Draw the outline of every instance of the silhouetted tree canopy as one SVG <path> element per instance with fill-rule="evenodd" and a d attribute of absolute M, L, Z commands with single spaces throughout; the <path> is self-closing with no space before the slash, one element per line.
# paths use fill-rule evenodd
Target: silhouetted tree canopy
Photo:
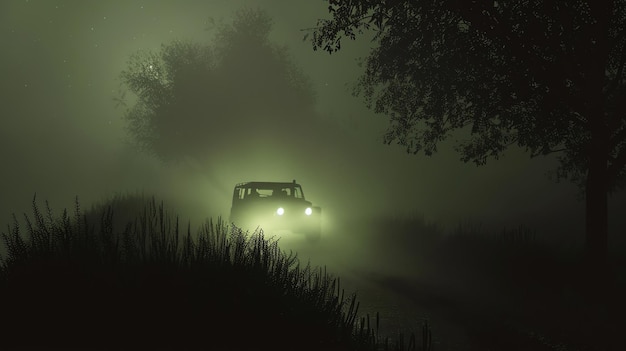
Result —
<path fill-rule="evenodd" d="M 328 7 L 333 19 L 321 19 L 312 31 L 311 41 L 314 49 L 321 49 L 331 53 L 340 49 L 342 38 L 353 39 L 370 30 L 377 45 L 365 60 L 365 72 L 356 85 L 356 90 L 373 110 L 389 117 L 390 125 L 384 140 L 405 146 L 408 152 L 431 154 L 437 151 L 437 143 L 453 135 L 467 137 L 456 145 L 462 160 L 484 165 L 488 157 L 498 157 L 508 146 L 517 145 L 529 151 L 532 157 L 560 152 L 559 177 L 572 180 L 585 189 L 587 205 L 587 245 L 597 259 L 606 253 L 607 221 L 607 192 L 618 188 L 626 175 L 626 82 L 624 71 L 626 60 L 626 1 L 541 0 L 519 1 L 412 1 L 382 0 L 330 1 Z"/>
<path fill-rule="evenodd" d="M 162 47 L 159 53 L 142 51 L 131 56 L 127 67 L 121 74 L 122 83 L 137 96 L 137 100 L 126 113 L 129 134 L 140 147 L 163 160 L 176 160 L 186 156 L 202 158 L 231 144 L 252 137 L 263 137 L 267 140 L 280 139 L 287 143 L 303 136 L 285 132 L 285 126 L 303 125 L 313 114 L 315 98 L 308 79 L 291 60 L 285 47 L 271 43 L 268 37 L 272 27 L 271 19 L 261 10 L 242 10 L 237 12 L 232 24 L 220 24 L 212 44 L 176 41 Z"/>

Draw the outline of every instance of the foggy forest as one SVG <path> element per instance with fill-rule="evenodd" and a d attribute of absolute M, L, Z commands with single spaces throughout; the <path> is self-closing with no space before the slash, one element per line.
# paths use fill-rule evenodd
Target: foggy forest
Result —
<path fill-rule="evenodd" d="M 626 192 L 626 1 L 410 1 L 264 0 L 154 1 L 7 0 L 0 2 L 0 321 L 0 350 L 53 349 L 378 350 L 626 350 Z"/>

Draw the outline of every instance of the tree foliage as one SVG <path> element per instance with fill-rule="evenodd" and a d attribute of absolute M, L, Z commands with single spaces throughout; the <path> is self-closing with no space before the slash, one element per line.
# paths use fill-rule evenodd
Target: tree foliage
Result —
<path fill-rule="evenodd" d="M 267 14 L 259 10 L 244 9 L 237 12 L 231 24 L 220 24 L 211 44 L 177 41 L 162 46 L 159 52 L 140 51 L 130 57 L 127 67 L 121 74 L 122 84 L 138 98 L 125 114 L 128 124 L 128 131 L 133 140 L 140 148 L 153 154 L 163 160 L 175 160 L 188 156 L 201 159 L 219 151 L 235 141 L 262 134 L 269 139 L 277 136 L 283 125 L 304 122 L 313 112 L 315 99 L 309 80 L 291 60 L 286 48 L 273 43 L 268 39 L 273 24 Z"/>
<path fill-rule="evenodd" d="M 558 152 L 561 163 L 556 175 L 562 178 L 569 178 L 584 187 L 589 166 L 592 130 L 607 129 L 607 190 L 614 189 L 625 179 L 626 151 L 626 82 L 624 71 L 626 56 L 626 1 L 539 0 L 467 1 L 407 1 L 389 0 L 379 1 L 357 0 L 353 1 L 330 1 L 329 9 L 332 19 L 320 19 L 311 37 L 313 48 L 333 52 L 340 50 L 342 38 L 353 39 L 371 30 L 378 45 L 371 51 L 365 62 L 365 72 L 357 83 L 356 90 L 373 110 L 389 117 L 390 125 L 384 137 L 385 142 L 402 144 L 409 152 L 430 155 L 437 150 L 437 144 L 457 131 L 468 131 L 470 136 L 456 145 L 462 160 L 484 165 L 489 157 L 497 158 L 508 146 L 517 145 L 529 151 L 532 157 Z"/>

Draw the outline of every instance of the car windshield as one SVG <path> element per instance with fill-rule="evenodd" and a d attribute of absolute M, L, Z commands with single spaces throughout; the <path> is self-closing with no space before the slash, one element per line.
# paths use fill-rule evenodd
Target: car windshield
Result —
<path fill-rule="evenodd" d="M 290 198 L 301 199 L 305 199 L 301 188 L 299 185 L 289 184 L 281 185 L 283 184 L 258 184 L 256 185 L 249 185 L 239 188 L 238 195 L 238 199 L 248 199 L 252 198 L 267 199 Z"/>

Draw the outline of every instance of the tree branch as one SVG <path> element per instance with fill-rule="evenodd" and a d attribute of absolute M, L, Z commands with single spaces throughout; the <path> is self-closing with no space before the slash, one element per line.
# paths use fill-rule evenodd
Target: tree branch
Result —
<path fill-rule="evenodd" d="M 614 185 L 620 172 L 626 167 L 626 146 L 621 148 L 617 156 L 613 160 L 609 166 L 607 170 L 608 185 Z"/>
<path fill-rule="evenodd" d="M 624 68 L 626 64 L 626 45 L 624 45 L 621 53 L 619 65 L 617 70 L 616 75 L 607 88 L 606 95 L 609 96 L 618 86 L 620 81 L 621 81 Z"/>
<path fill-rule="evenodd" d="M 539 156 L 547 156 L 547 155 L 559 152 L 567 151 L 569 149 L 564 147 L 562 148 L 554 149 L 546 148 L 542 148 L 541 151 L 533 152 L 531 152 L 531 158 L 533 158 Z"/>
<path fill-rule="evenodd" d="M 619 130 L 611 137 L 609 142 L 611 147 L 614 147 L 626 139 L 626 126 L 624 126 Z"/>

